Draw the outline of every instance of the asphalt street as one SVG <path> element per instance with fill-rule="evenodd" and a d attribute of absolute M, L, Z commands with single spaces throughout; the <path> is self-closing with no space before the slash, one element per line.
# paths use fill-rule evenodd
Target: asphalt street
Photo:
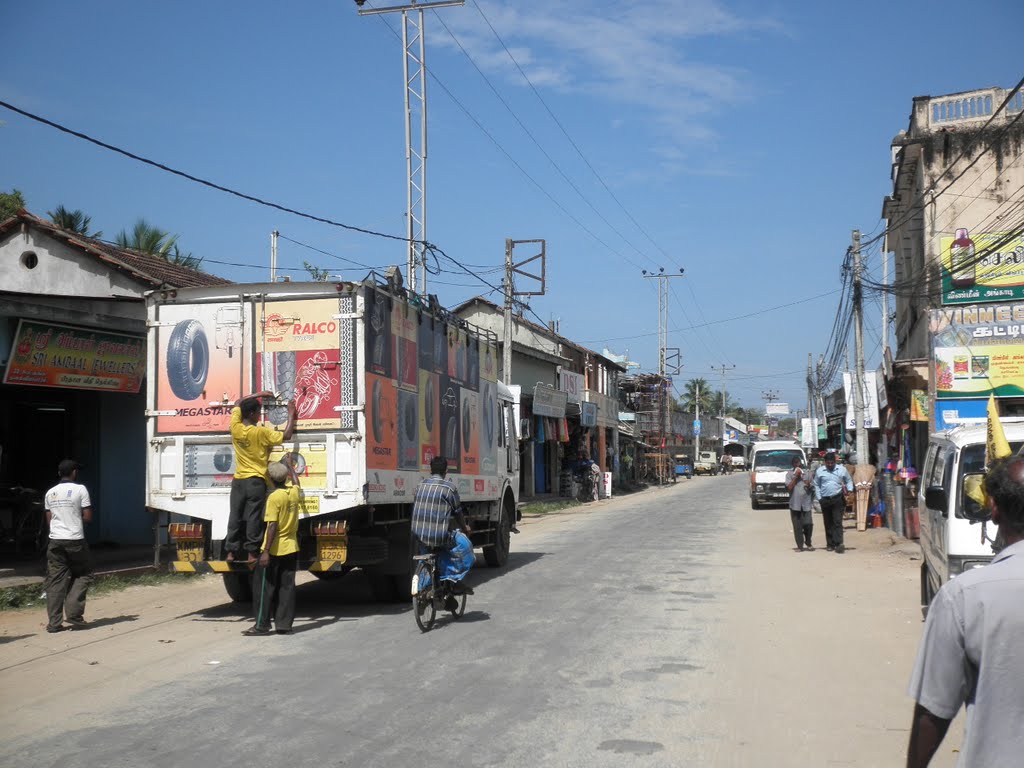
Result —
<path fill-rule="evenodd" d="M 374 605 L 358 573 L 334 583 L 308 581 L 301 586 L 295 635 L 242 638 L 247 623 L 211 578 L 90 604 L 94 630 L 42 637 L 10 626 L 4 627 L 0 765 L 127 768 L 184 766 L 508 766 L 899 765 L 911 706 L 903 693 L 920 630 L 915 561 L 874 532 L 851 534 L 848 553 L 794 553 L 786 509 L 750 511 L 744 473 L 697 479 L 527 522 L 504 570 L 478 565 L 470 578 L 476 590 L 459 622 L 443 616 L 433 631 L 421 635 L 408 606 Z"/>

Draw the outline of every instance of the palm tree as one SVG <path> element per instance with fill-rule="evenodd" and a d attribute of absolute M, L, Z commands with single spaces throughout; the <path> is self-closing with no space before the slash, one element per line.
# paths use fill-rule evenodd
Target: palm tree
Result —
<path fill-rule="evenodd" d="M 698 405 L 701 414 L 710 415 L 716 411 L 716 403 L 713 390 L 706 380 L 702 378 L 696 378 L 686 382 L 681 400 L 684 409 L 689 412 L 694 412 Z"/>
<path fill-rule="evenodd" d="M 135 224 L 130 234 L 123 230 L 116 236 L 115 241 L 119 247 L 130 249 L 161 257 L 174 264 L 194 269 L 199 269 L 203 258 L 180 252 L 178 245 L 178 235 L 173 235 L 150 224 L 143 218 L 139 218 Z"/>
<path fill-rule="evenodd" d="M 69 210 L 59 204 L 55 211 L 46 212 L 53 223 L 62 229 L 94 238 L 102 238 L 102 231 L 90 232 L 91 218 L 79 209 Z"/>

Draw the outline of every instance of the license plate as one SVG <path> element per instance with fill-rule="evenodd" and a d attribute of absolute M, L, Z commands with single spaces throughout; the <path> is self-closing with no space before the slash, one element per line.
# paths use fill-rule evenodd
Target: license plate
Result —
<path fill-rule="evenodd" d="M 323 561 L 335 561 L 344 562 L 347 557 L 347 547 L 324 546 L 319 549 L 319 559 Z"/>
<path fill-rule="evenodd" d="M 204 558 L 204 546 L 200 544 L 199 546 L 191 547 L 183 546 L 179 544 L 177 548 L 177 560 L 187 562 L 201 562 Z"/>
<path fill-rule="evenodd" d="M 788 499 L 789 495 L 786 493 L 776 493 L 772 494 L 774 498 L 779 498 Z"/>

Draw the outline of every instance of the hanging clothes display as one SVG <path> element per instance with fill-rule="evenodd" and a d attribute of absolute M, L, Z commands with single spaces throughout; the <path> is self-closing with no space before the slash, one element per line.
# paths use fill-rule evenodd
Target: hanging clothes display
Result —
<path fill-rule="evenodd" d="M 536 417 L 536 441 L 539 443 L 545 441 L 545 419 L 542 417 Z"/>

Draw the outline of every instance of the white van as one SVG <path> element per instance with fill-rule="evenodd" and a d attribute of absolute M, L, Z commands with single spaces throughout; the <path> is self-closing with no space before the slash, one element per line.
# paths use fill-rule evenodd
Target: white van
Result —
<path fill-rule="evenodd" d="M 801 466 L 807 469 L 807 460 L 803 449 L 796 441 L 760 441 L 751 446 L 750 461 L 751 472 L 750 481 L 750 491 L 751 509 L 758 509 L 762 503 L 788 504 L 790 494 L 786 487 L 785 476 L 792 468 L 793 457 L 799 458 Z"/>
<path fill-rule="evenodd" d="M 941 585 L 970 569 L 986 565 L 993 557 L 990 541 L 982 541 L 982 519 L 987 519 L 989 512 L 963 496 L 964 478 L 972 474 L 982 474 L 984 469 L 987 428 L 985 419 L 970 419 L 957 427 L 931 435 L 920 480 L 918 507 L 920 511 L 920 543 L 923 555 L 921 570 L 921 602 L 924 613 Z M 1002 418 L 1002 423 L 1011 449 L 1016 453 L 1024 443 L 1024 418 Z M 997 528 L 989 523 L 985 527 L 988 539 L 996 538 Z"/>

